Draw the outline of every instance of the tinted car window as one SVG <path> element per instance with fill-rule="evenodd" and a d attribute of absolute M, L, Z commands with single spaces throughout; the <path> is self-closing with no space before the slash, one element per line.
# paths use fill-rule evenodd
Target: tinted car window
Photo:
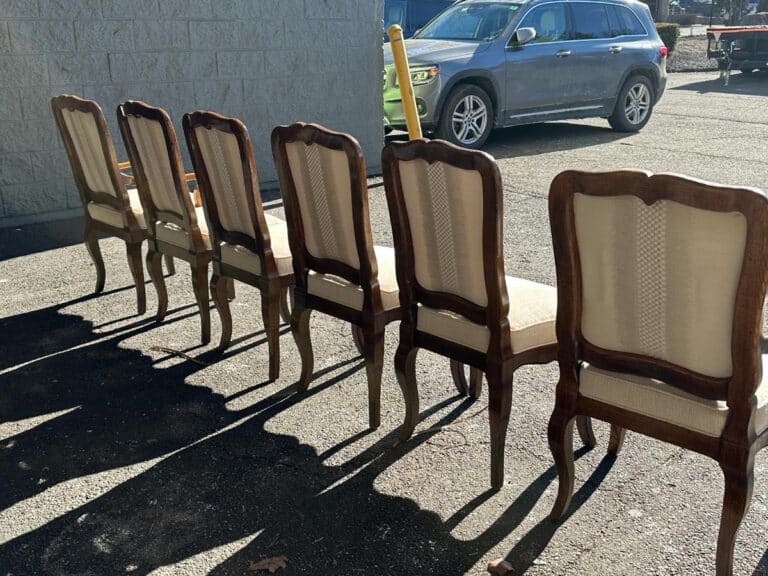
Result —
<path fill-rule="evenodd" d="M 604 4 L 581 2 L 571 4 L 574 21 L 574 37 L 579 40 L 584 39 L 591 39 L 610 38 L 614 35 L 611 29 L 609 17 L 607 10 L 608 6 Z"/>
<path fill-rule="evenodd" d="M 421 39 L 437 39 L 483 41 L 493 40 L 501 34 L 519 10 L 520 5 L 506 2 L 475 2 L 471 3 L 461 3 L 442 12 L 415 36 Z"/>
<path fill-rule="evenodd" d="M 567 22 L 567 10 L 565 5 L 561 3 L 555 3 L 536 7 L 529 11 L 520 22 L 518 28 L 529 27 L 536 29 L 536 38 L 532 41 L 540 43 L 566 40 L 569 38 Z"/>
<path fill-rule="evenodd" d="M 623 35 L 646 35 L 647 33 L 644 27 L 635 14 L 627 8 L 622 6 L 615 6 L 616 15 L 618 20 L 619 29 L 619 33 Z"/>

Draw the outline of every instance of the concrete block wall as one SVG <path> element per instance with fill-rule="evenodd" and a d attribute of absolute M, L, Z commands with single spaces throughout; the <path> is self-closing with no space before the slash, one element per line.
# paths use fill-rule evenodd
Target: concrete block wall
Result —
<path fill-rule="evenodd" d="M 67 217 L 81 212 L 78 194 L 50 111 L 49 98 L 59 93 L 72 93 L 97 100 L 104 110 L 120 160 L 126 159 L 115 118 L 116 104 L 127 99 L 140 99 L 165 108 L 174 119 L 186 166 L 190 168 L 181 126 L 181 116 L 190 110 L 209 109 L 241 118 L 249 128 L 254 145 L 258 170 L 263 187 L 274 187 L 276 178 L 269 143 L 269 133 L 275 125 L 301 120 L 321 123 L 331 128 L 352 133 L 362 144 L 370 171 L 378 171 L 383 140 L 381 75 L 383 71 L 381 22 L 384 0 L 0 0 L 0 227 Z"/>

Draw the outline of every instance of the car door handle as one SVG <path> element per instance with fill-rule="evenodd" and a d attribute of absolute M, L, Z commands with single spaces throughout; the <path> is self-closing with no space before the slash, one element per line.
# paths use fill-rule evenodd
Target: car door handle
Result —
<path fill-rule="evenodd" d="M 566 49 L 557 52 L 556 55 L 559 58 L 563 58 L 567 57 L 571 55 L 571 51 Z"/>
<path fill-rule="evenodd" d="M 623 49 L 623 47 L 621 46 L 614 45 L 609 48 L 610 52 L 615 54 L 620 53 Z"/>

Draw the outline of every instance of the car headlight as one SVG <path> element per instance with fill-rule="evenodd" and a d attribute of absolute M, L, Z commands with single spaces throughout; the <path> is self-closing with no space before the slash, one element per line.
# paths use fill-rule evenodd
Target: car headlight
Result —
<path fill-rule="evenodd" d="M 433 81 L 439 74 L 439 66 L 419 66 L 410 69 L 411 82 L 414 86 L 427 84 Z M 396 81 L 396 85 L 400 84 Z"/>

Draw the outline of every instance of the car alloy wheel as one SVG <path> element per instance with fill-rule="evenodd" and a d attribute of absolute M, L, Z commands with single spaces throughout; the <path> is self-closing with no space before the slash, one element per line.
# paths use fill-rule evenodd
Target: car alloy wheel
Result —
<path fill-rule="evenodd" d="M 473 94 L 469 94 L 460 100 L 454 108 L 451 122 L 453 134 L 456 140 L 463 145 L 469 146 L 477 142 L 485 133 L 488 120 L 488 108 L 481 98 Z"/>
<path fill-rule="evenodd" d="M 638 82 L 630 88 L 626 95 L 625 104 L 625 114 L 628 122 L 634 125 L 642 124 L 645 120 L 649 113 L 651 105 L 651 97 L 650 92 L 645 84 Z"/>

